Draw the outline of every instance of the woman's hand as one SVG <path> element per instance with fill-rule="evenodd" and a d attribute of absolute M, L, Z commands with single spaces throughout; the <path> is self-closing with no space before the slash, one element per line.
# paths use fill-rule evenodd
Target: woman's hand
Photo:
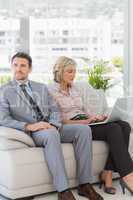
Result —
<path fill-rule="evenodd" d="M 90 116 L 87 120 L 88 124 L 92 123 L 97 121 L 97 116 Z"/>
<path fill-rule="evenodd" d="M 88 119 L 82 120 L 64 120 L 64 124 L 84 124 L 88 125 L 94 122 L 98 122 L 103 121 L 108 117 L 104 115 L 100 115 L 98 116 L 88 116 Z"/>
<path fill-rule="evenodd" d="M 78 123 L 83 124 L 89 124 L 97 121 L 97 117 L 95 116 L 90 116 L 92 117 L 88 117 L 88 119 L 81 120 L 77 120 Z"/>
<path fill-rule="evenodd" d="M 105 121 L 104 120 L 108 117 L 104 115 L 97 115 L 95 116 L 90 116 L 87 120 L 88 123 L 99 122 Z"/>
<path fill-rule="evenodd" d="M 100 122 L 106 120 L 107 116 L 105 115 L 98 115 L 100 116 L 96 116 L 98 122 Z"/>

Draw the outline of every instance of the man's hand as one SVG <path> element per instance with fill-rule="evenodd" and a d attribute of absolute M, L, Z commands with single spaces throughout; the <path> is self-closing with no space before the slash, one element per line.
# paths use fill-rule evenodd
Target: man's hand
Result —
<path fill-rule="evenodd" d="M 55 128 L 55 127 L 51 125 L 47 122 L 39 121 L 41 122 L 37 122 L 33 124 L 27 124 L 25 128 L 27 132 L 29 131 L 33 132 L 41 130 L 43 130 L 51 128 Z"/>

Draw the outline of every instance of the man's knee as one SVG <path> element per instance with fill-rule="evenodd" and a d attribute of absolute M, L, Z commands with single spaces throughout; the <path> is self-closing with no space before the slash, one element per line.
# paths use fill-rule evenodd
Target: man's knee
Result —
<path fill-rule="evenodd" d="M 47 140 L 53 141 L 56 140 L 60 140 L 60 136 L 58 131 L 55 129 L 51 129 L 51 130 L 47 132 L 46 136 Z"/>
<path fill-rule="evenodd" d="M 38 142 L 40 145 L 44 145 L 44 147 L 47 143 L 52 142 L 60 142 L 60 136 L 57 130 L 55 129 L 46 129 L 48 130 L 43 130 L 39 131 L 35 134 L 34 138 L 37 144 Z"/>
<path fill-rule="evenodd" d="M 82 137 L 88 139 L 92 139 L 92 135 L 91 128 L 87 125 L 79 125 L 77 128 L 78 132 L 77 130 L 79 137 Z"/>

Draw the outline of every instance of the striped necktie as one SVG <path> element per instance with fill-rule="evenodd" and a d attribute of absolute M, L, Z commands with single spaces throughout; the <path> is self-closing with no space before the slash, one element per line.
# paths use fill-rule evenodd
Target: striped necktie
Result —
<path fill-rule="evenodd" d="M 37 104 L 29 94 L 26 89 L 26 84 L 21 84 L 20 86 L 26 98 L 29 102 L 32 108 L 36 114 L 37 120 L 38 121 L 43 121 L 48 122 L 48 120 L 44 118 L 44 117 L 38 105 Z"/>

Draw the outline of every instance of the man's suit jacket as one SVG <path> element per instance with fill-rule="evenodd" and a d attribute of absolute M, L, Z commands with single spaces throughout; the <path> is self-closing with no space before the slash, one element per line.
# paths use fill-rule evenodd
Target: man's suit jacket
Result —
<path fill-rule="evenodd" d="M 36 118 L 36 114 L 33 109 L 29 102 L 26 98 L 17 82 L 14 80 L 7 83 L 9 84 L 3 85 L 0 89 L 0 125 L 17 129 L 25 131 L 25 125 L 28 123 L 33 123 L 37 122 Z M 34 101 L 36 102 L 42 112 L 42 113 L 48 120 L 51 123 L 58 127 L 62 126 L 61 125 L 61 122 L 60 111 L 58 106 L 49 93 L 47 87 L 43 84 L 31 81 L 30 80 L 30 84 L 32 91 Z"/>

